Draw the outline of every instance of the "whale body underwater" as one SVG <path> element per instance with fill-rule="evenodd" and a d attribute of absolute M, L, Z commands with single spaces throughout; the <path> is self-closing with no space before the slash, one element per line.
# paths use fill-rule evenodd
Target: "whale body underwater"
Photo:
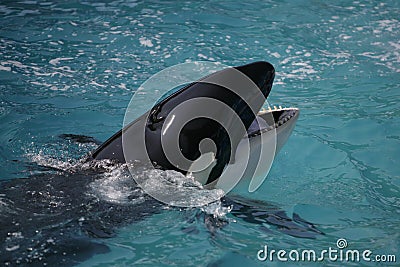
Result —
<path fill-rule="evenodd" d="M 265 110 L 262 107 L 271 90 L 275 72 L 273 66 L 266 62 L 256 62 L 249 64 L 217 72 L 184 87 L 159 102 L 150 110 L 112 136 L 82 161 L 80 165 L 67 169 L 38 166 L 35 173 L 26 178 L 6 180 L 0 183 L 0 263 L 7 265 L 51 265 L 69 266 L 80 263 L 96 254 L 107 253 L 111 249 L 101 240 L 114 236 L 118 227 L 146 219 L 153 214 L 163 212 L 166 205 L 143 192 L 134 179 L 129 178 L 112 185 L 116 188 L 127 188 L 126 202 L 122 203 L 104 200 L 92 192 L 93 185 L 104 182 L 105 176 L 112 176 L 110 169 L 115 170 L 114 164 L 129 176 L 125 164 L 134 161 L 149 160 L 151 164 L 162 170 L 173 171 L 187 175 L 190 171 L 194 178 L 208 188 L 218 188 L 219 178 L 230 165 L 241 161 L 239 151 L 245 139 L 253 148 L 272 138 L 276 138 L 276 153 L 281 149 L 293 130 L 299 115 L 298 108 L 277 108 Z M 262 201 L 256 201 L 233 194 L 221 198 L 221 205 L 233 207 L 230 214 L 248 222 L 259 224 L 265 223 L 275 226 L 277 231 L 297 237 L 312 238 L 322 233 L 311 223 L 304 220 L 294 213 L 291 219 L 285 213 L 274 206 Z M 235 120 L 216 110 L 214 114 L 224 125 L 209 118 L 200 116 L 190 120 L 180 131 L 178 140 L 173 123 L 168 118 L 174 117 L 176 121 L 191 110 L 180 110 L 175 108 L 192 99 L 206 98 L 220 101 L 232 109 L 237 116 Z M 168 142 L 178 142 L 180 150 L 184 156 L 194 162 L 206 154 L 212 154 L 212 164 L 201 170 L 192 172 L 194 166 L 183 166 L 174 164 L 162 149 L 163 138 Z M 200 216 L 210 231 L 214 231 L 226 224 L 218 219 L 203 212 Z M 61 137 L 77 142 L 95 142 L 93 138 L 76 135 L 62 135 Z M 248 79 L 244 82 L 252 90 L 243 90 L 241 81 L 236 80 L 239 72 Z M 200 142 L 205 139 L 211 140 L 212 145 L 201 148 Z M 232 90 L 221 86 L 221 81 L 237 88 Z M 243 127 L 237 127 L 238 119 Z M 193 212 L 193 208 L 186 211 Z"/>

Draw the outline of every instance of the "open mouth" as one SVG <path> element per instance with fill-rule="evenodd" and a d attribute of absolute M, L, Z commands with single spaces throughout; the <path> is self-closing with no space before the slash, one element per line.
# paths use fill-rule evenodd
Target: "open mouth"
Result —
<path fill-rule="evenodd" d="M 249 137 L 253 137 L 274 129 L 277 129 L 286 125 L 293 124 L 289 122 L 295 122 L 298 117 L 299 113 L 299 108 L 283 108 L 280 106 L 278 107 L 274 106 L 272 110 L 271 106 L 267 109 L 263 108 L 257 115 L 257 121 L 255 120 L 248 130 L 247 135 Z"/>

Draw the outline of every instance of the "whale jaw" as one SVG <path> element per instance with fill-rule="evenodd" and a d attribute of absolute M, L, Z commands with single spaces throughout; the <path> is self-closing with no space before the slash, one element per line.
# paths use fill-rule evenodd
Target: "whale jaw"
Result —
<path fill-rule="evenodd" d="M 261 110 L 257 115 L 257 122 L 254 128 L 250 127 L 246 135 L 244 135 L 236 150 L 234 161 L 229 163 L 225 169 L 225 177 L 236 176 L 242 172 L 241 178 L 236 185 L 228 185 L 233 191 L 242 195 L 247 191 L 252 192 L 256 190 L 264 181 L 268 173 L 274 159 L 286 142 L 293 131 L 300 113 L 299 108 L 283 108 L 280 106 Z M 207 189 L 218 188 L 224 190 L 227 186 L 227 182 L 216 180 L 211 183 L 205 183 L 213 164 L 212 162 L 209 167 L 199 172 L 191 172 L 190 174 L 195 179 L 205 185 Z M 208 159 L 204 157 L 203 161 Z"/>
<path fill-rule="evenodd" d="M 266 120 L 268 127 L 266 127 L 257 132 L 246 135 L 251 138 L 261 134 L 264 134 L 269 131 L 275 129 L 277 142 L 276 145 L 276 154 L 280 151 L 288 139 L 295 127 L 295 125 L 300 114 L 300 110 L 297 108 L 283 108 L 280 106 L 278 107 L 274 106 L 274 108 L 262 109 L 258 114 L 258 116 Z"/>

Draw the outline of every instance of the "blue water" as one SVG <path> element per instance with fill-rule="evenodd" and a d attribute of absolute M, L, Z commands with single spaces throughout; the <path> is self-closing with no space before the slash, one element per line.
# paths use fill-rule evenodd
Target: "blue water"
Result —
<path fill-rule="evenodd" d="M 39 172 L 37 164 L 63 168 L 94 148 L 93 144 L 73 145 L 57 137 L 65 133 L 87 135 L 103 141 L 121 128 L 126 107 L 137 88 L 150 76 L 172 65 L 189 61 L 205 60 L 233 66 L 260 60 L 271 61 L 277 71 L 274 87 L 268 99 L 270 104 L 299 107 L 302 112 L 294 132 L 275 160 L 267 179 L 253 197 L 274 205 L 290 216 L 294 213 L 312 223 L 325 234 L 312 239 L 293 237 L 268 224 L 251 223 L 229 213 L 223 216 L 229 223 L 222 227 L 210 228 L 198 213 L 200 209 L 190 210 L 167 209 L 155 215 L 120 228 L 115 237 L 98 240 L 110 249 L 106 254 L 98 254 L 80 264 L 85 266 L 277 266 L 282 262 L 259 262 L 256 253 L 265 245 L 272 249 L 324 249 L 335 246 L 337 238 L 345 238 L 350 249 L 369 249 L 375 254 L 396 255 L 400 262 L 400 44 L 400 1 L 208 1 L 204 3 L 193 1 L 110 1 L 104 4 L 87 1 L 0 1 L 0 179 L 20 179 Z M 324 265 L 341 266 L 338 262 L 324 260 Z M 287 265 L 310 265 L 306 261 Z M 365 261 L 353 265 L 369 265 Z M 184 231 L 188 226 L 194 231 Z"/>

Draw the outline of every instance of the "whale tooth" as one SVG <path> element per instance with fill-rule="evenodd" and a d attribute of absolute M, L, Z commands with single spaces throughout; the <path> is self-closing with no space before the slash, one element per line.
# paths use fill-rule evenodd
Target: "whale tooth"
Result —
<path fill-rule="evenodd" d="M 270 112 L 272 111 L 272 110 L 270 106 L 268 108 L 269 113 Z"/>
<path fill-rule="evenodd" d="M 278 107 L 274 106 L 274 110 L 277 110 L 277 108 Z"/>
<path fill-rule="evenodd" d="M 280 104 L 279 109 L 282 109 L 282 106 Z"/>

